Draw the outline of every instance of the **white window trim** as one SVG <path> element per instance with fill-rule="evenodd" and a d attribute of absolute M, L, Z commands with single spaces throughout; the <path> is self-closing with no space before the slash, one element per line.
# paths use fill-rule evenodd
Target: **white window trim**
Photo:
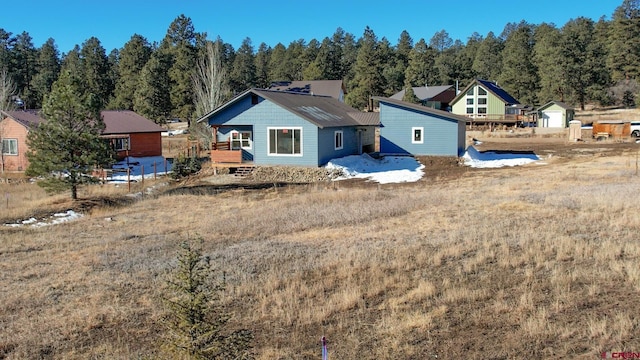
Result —
<path fill-rule="evenodd" d="M 424 127 L 412 127 L 411 134 L 411 143 L 414 144 L 423 144 L 424 142 Z M 420 140 L 418 141 L 415 140 L 415 136 L 414 135 L 416 130 L 420 130 Z"/>
<path fill-rule="evenodd" d="M 19 154 L 18 145 L 18 139 L 10 138 L 4 138 L 0 144 L 2 155 L 12 156 L 16 156 Z M 4 149 L 3 143 L 4 141 L 13 142 L 15 143 L 15 148 L 16 152 L 14 153 L 9 152 L 5 152 L 5 147 Z"/>
<path fill-rule="evenodd" d="M 344 147 L 344 134 L 342 130 L 339 130 L 334 132 L 334 150 L 342 150 Z M 340 140 L 340 145 L 338 146 L 336 146 L 338 135 Z"/>
<path fill-rule="evenodd" d="M 303 143 L 304 145 L 303 136 L 304 138 L 303 131 L 303 127 L 294 127 L 280 126 L 278 127 L 267 127 L 267 141 L 266 145 L 267 149 L 267 155 L 277 157 L 303 157 Z M 281 129 L 296 130 L 300 130 L 300 154 L 286 154 L 270 153 L 270 138 L 271 130 L 283 130 Z"/>
<path fill-rule="evenodd" d="M 244 131 L 232 130 L 229 135 L 230 147 L 233 148 L 232 146 L 233 138 L 233 134 L 236 133 L 240 135 L 239 140 L 241 149 L 250 150 L 252 149 L 253 142 L 252 139 L 252 131 Z M 249 145 L 248 147 L 242 146 L 243 141 L 242 134 L 244 133 L 248 133 L 249 135 Z"/>

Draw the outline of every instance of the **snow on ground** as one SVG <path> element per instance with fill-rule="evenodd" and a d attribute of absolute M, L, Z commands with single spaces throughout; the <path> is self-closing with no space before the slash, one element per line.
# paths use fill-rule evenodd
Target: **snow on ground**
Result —
<path fill-rule="evenodd" d="M 143 178 L 154 178 L 154 162 L 155 164 L 155 171 L 157 176 L 164 175 L 171 171 L 171 163 L 161 156 L 157 156 L 155 157 L 129 157 L 113 165 L 113 175 L 106 180 L 111 183 L 127 182 L 128 178 L 126 170 L 128 167 L 130 170 L 130 179 L 133 181 L 139 181 Z M 144 175 L 142 172 L 144 169 Z"/>
<path fill-rule="evenodd" d="M 326 166 L 327 169 L 341 170 L 344 175 L 334 180 L 342 180 L 352 178 L 361 178 L 380 183 L 390 183 L 413 182 L 418 181 L 424 174 L 423 170 L 424 166 L 418 162 L 415 158 L 407 156 L 385 156 L 379 159 L 375 159 L 366 154 L 361 155 L 354 155 L 332 160 Z"/>
<path fill-rule="evenodd" d="M 332 160 L 326 165 L 327 169 L 341 170 L 344 175 L 334 180 L 341 180 L 353 178 L 361 178 L 380 183 L 391 183 L 414 182 L 422 178 L 424 166 L 411 156 L 384 156 L 379 159 L 375 159 L 368 155 L 364 154 L 359 156 L 355 155 Z M 471 145 L 465 153 L 463 157 L 465 165 L 476 168 L 498 168 L 508 166 L 515 166 L 524 165 L 541 159 L 532 153 L 480 152 Z"/>
<path fill-rule="evenodd" d="M 524 165 L 541 159 L 535 154 L 520 153 L 494 152 L 489 151 L 485 152 L 480 152 L 472 146 L 469 146 L 463 157 L 465 165 L 476 168 L 498 168 L 508 166 L 517 166 Z"/>
<path fill-rule="evenodd" d="M 37 219 L 32 217 L 32 218 L 14 223 L 10 223 L 4 224 L 4 226 L 13 227 L 24 227 L 22 226 L 39 227 L 59 224 L 66 222 L 82 217 L 82 215 L 72 210 L 67 210 L 66 212 L 56 213 L 46 218 Z"/>

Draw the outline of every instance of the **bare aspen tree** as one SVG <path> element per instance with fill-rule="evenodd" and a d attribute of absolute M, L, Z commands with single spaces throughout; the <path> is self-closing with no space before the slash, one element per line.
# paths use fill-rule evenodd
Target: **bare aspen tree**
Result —
<path fill-rule="evenodd" d="M 219 39 L 214 42 L 207 41 L 204 56 L 198 60 L 193 78 L 195 110 L 196 119 L 198 119 L 219 106 L 224 102 L 229 92 L 226 82 L 226 74 L 220 54 L 220 48 L 223 43 Z M 206 123 L 193 124 L 191 131 L 193 135 L 204 142 L 205 147 L 209 145 L 212 139 L 212 134 Z"/>

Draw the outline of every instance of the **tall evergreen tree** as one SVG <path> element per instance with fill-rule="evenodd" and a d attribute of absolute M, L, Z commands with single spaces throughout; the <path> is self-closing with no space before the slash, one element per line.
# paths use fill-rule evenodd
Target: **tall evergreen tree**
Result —
<path fill-rule="evenodd" d="M 398 62 L 402 65 L 402 67 L 406 69 L 408 66 L 410 53 L 413 47 L 413 40 L 407 31 L 403 30 L 399 37 L 398 42 L 396 48 L 396 58 Z"/>
<path fill-rule="evenodd" d="M 18 94 L 23 101 L 26 108 L 34 108 L 37 101 L 37 97 L 33 90 L 32 79 L 36 73 L 36 67 L 37 51 L 33 45 L 31 36 L 27 32 L 23 32 L 16 37 L 12 51 L 12 61 L 13 65 L 11 69 L 13 80 L 17 86 Z"/>
<path fill-rule="evenodd" d="M 417 96 L 416 96 L 412 86 L 408 85 L 405 90 L 402 100 L 403 101 L 411 103 L 418 104 L 420 103 L 420 101 Z"/>
<path fill-rule="evenodd" d="M 501 71 L 502 63 L 502 52 L 503 44 L 501 40 L 495 36 L 493 32 L 489 32 L 487 35 L 479 45 L 471 68 L 478 78 L 483 79 L 497 81 Z"/>
<path fill-rule="evenodd" d="M 269 64 L 271 53 L 271 49 L 268 45 L 263 42 L 258 48 L 255 58 L 256 80 L 256 87 L 261 88 L 266 88 L 270 85 L 269 68 Z"/>
<path fill-rule="evenodd" d="M 409 53 L 409 60 L 407 69 L 405 71 L 405 82 L 409 85 L 414 86 L 437 85 L 438 79 L 434 71 L 436 53 L 435 50 L 427 45 L 424 39 L 420 39 Z"/>
<path fill-rule="evenodd" d="M 611 24 L 610 32 L 608 65 L 611 70 L 611 77 L 614 82 L 623 79 L 636 79 L 640 73 L 640 0 L 623 0 L 621 5 L 614 12 Z"/>
<path fill-rule="evenodd" d="M 34 91 L 35 103 L 34 108 L 41 108 L 44 98 L 51 90 L 52 85 L 58 77 L 60 72 L 60 61 L 57 47 L 53 39 L 49 38 L 41 47 L 38 53 L 38 57 L 36 61 L 36 65 L 37 73 L 34 77 L 32 82 Z"/>
<path fill-rule="evenodd" d="M 602 71 L 602 68 L 593 68 L 595 59 L 594 49 L 591 45 L 593 38 L 594 22 L 590 19 L 583 17 L 568 21 L 562 29 L 562 42 L 561 46 L 562 50 L 561 62 L 565 76 L 565 81 L 567 85 L 572 102 L 578 103 L 583 110 L 588 99 L 587 94 L 588 88 L 593 85 L 597 78 L 597 72 Z"/>
<path fill-rule="evenodd" d="M 552 24 L 543 23 L 537 27 L 534 34 L 535 42 L 533 49 L 533 59 L 534 64 L 539 70 L 540 88 L 537 97 L 539 104 L 543 104 L 549 101 L 554 100 L 565 101 L 566 87 L 565 78 L 561 63 L 562 63 L 562 33 Z"/>
<path fill-rule="evenodd" d="M 453 45 L 453 41 L 450 37 L 447 31 L 443 29 L 435 33 L 430 40 L 429 45 L 430 47 L 434 48 L 437 52 L 442 53 Z"/>
<path fill-rule="evenodd" d="M 97 101 L 99 108 L 103 109 L 109 101 L 113 93 L 114 85 L 111 78 L 109 62 L 104 49 L 99 41 L 96 37 L 92 37 L 83 43 L 80 52 L 81 73 L 84 91 L 94 95 L 94 101 Z"/>
<path fill-rule="evenodd" d="M 292 77 L 287 66 L 287 52 L 286 48 L 283 44 L 279 43 L 274 46 L 269 61 L 269 77 L 271 81 L 293 81 Z"/>
<path fill-rule="evenodd" d="M 236 53 L 231 74 L 230 73 L 231 81 L 231 89 L 233 93 L 237 94 L 255 86 L 256 82 L 256 73 L 254 56 L 254 50 L 252 44 L 251 39 L 247 37 L 243 41 Z"/>
<path fill-rule="evenodd" d="M 537 70 L 531 59 L 531 55 L 533 52 L 533 26 L 523 21 L 517 28 L 509 32 L 502 54 L 503 54 L 502 72 L 499 79 L 501 86 L 523 104 L 533 104 L 537 103 L 536 97 L 539 80 L 537 74 Z"/>
<path fill-rule="evenodd" d="M 118 77 L 118 81 L 116 82 L 115 95 L 110 107 L 114 109 L 133 110 L 134 104 L 134 95 L 137 88 L 142 70 L 150 58 L 153 50 L 151 46 L 142 35 L 134 34 L 122 49 L 117 67 Z"/>
<path fill-rule="evenodd" d="M 149 119 L 161 124 L 165 123 L 169 117 L 172 109 L 170 95 L 170 88 L 171 86 L 168 74 L 171 64 L 169 55 L 162 51 L 155 51 L 142 69 L 136 90 L 134 94 L 134 110 Z"/>
<path fill-rule="evenodd" d="M 105 128 L 100 113 L 100 109 L 96 107 L 91 95 L 83 91 L 82 80 L 67 71 L 61 74 L 60 78 L 54 83 L 51 93 L 46 97 L 42 110 L 42 115 L 46 120 L 28 133 L 27 141 L 30 150 L 27 154 L 30 164 L 26 172 L 28 176 L 39 176 L 44 178 L 37 183 L 50 192 L 71 191 L 71 198 L 76 201 L 78 187 L 88 179 L 84 174 L 89 174 L 96 165 L 105 165 L 109 163 L 112 155 L 107 142 L 100 138 L 101 131 Z"/>
<path fill-rule="evenodd" d="M 352 106 L 356 108 L 361 109 L 368 105 L 369 100 L 371 96 L 375 96 L 383 93 L 384 85 L 384 79 L 382 75 L 382 67 L 378 57 L 379 56 L 378 47 L 378 41 L 374 31 L 367 26 L 365 29 L 363 36 L 360 40 L 355 67 L 355 75 L 352 81 L 351 91 L 347 95 L 345 101 Z"/>
<path fill-rule="evenodd" d="M 192 77 L 196 62 L 197 54 L 196 44 L 198 35 L 195 31 L 193 24 L 190 18 L 181 14 L 171 23 L 160 47 L 159 51 L 164 51 L 169 57 L 171 65 L 168 73 L 170 80 L 170 96 L 172 108 L 171 115 L 179 119 L 190 121 L 194 112 Z"/>

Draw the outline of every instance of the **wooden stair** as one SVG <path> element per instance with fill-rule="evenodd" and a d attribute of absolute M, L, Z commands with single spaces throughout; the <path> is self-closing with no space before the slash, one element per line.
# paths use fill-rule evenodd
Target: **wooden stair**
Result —
<path fill-rule="evenodd" d="M 244 177 L 248 176 L 253 172 L 254 168 L 253 166 L 239 166 L 241 167 L 237 167 L 234 173 L 235 176 L 238 177 Z"/>

